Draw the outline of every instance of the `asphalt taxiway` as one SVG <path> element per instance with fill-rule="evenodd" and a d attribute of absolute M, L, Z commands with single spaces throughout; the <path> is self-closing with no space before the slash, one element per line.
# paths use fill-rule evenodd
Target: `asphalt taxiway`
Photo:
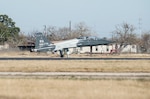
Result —
<path fill-rule="evenodd" d="M 0 57 L 0 60 L 150 60 L 150 58 L 91 58 L 93 57 L 89 58 L 56 58 L 42 57 Z"/>
<path fill-rule="evenodd" d="M 94 72 L 0 72 L 0 78 L 78 78 L 83 79 L 81 78 L 94 79 L 146 79 L 150 80 L 150 73 L 110 73 Z"/>

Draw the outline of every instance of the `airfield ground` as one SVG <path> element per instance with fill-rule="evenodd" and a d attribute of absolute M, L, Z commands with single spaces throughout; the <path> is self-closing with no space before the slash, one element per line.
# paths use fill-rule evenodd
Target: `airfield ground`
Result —
<path fill-rule="evenodd" d="M 79 79 L 55 79 L 49 78 L 45 79 L 35 78 L 0 78 L 0 99 L 50 99 L 48 98 L 55 99 L 110 99 L 150 99 L 150 80 L 143 80 L 145 79 L 137 80 L 111 80 L 101 79 L 101 80 Z M 22 61 L 10 60 L 1 60 L 0 63 L 0 72 L 17 72 L 15 71 L 22 72 L 49 72 L 62 71 L 79 72 L 77 71 L 84 72 L 139 72 L 150 72 L 150 60 L 110 60 L 105 61 L 103 60 L 74 60 L 70 61 L 66 60 L 52 61 L 48 60 L 36 61 L 24 60 L 26 61 L 20 60 Z M 0 53 L 0 57 L 51 57 L 55 57 L 58 55 L 54 56 L 43 54 L 38 55 L 34 53 L 26 52 L 20 52 L 12 53 L 8 52 L 10 53 Z M 128 54 L 124 55 L 94 55 L 91 57 L 139 57 L 141 58 L 150 57 L 150 55 L 148 54 Z M 72 56 L 73 57 L 90 57 L 90 55 L 84 54 L 86 55 Z"/>
<path fill-rule="evenodd" d="M 38 61 L 34 60 L 23 60 L 19 61 L 15 60 L 1 60 L 0 63 L 0 72 L 66 72 L 64 71 L 69 72 L 150 72 L 150 60 L 60 60 L 62 61 L 53 60 L 49 61 L 45 60 Z M 22 51 L 14 52 L 8 51 L 10 52 L 0 52 L 0 57 L 60 57 L 58 56 L 55 54 L 56 55 L 50 54 L 48 55 L 44 53 L 36 54 L 38 53 L 31 53 L 27 51 Z M 122 57 L 126 58 L 128 57 L 145 58 L 149 58 L 150 56 L 150 54 L 122 54 L 120 55 L 94 54 L 91 56 L 88 54 L 80 54 L 78 55 L 71 55 L 71 57 L 93 57 L 112 58 L 112 57 L 117 58 Z"/>
<path fill-rule="evenodd" d="M 150 72 L 150 60 L 106 60 L 108 61 L 104 60 L 50 60 L 52 61 L 44 60 L 39 61 L 33 60 L 19 60 L 21 61 L 13 60 L 1 60 L 0 63 L 0 72 Z"/>
<path fill-rule="evenodd" d="M 74 58 L 74 57 L 76 58 L 81 57 L 79 58 L 83 58 L 87 57 L 86 58 L 90 57 L 91 59 L 91 57 L 94 58 L 98 58 L 96 57 L 101 58 L 150 58 L 150 54 L 129 54 L 131 53 L 125 54 L 112 54 L 114 55 L 110 54 L 92 54 L 92 56 L 88 53 L 86 54 L 73 54 L 69 55 L 69 57 Z M 47 54 L 49 53 L 40 53 L 25 51 L 0 51 L 0 57 L 50 57 L 54 58 L 57 57 L 57 58 L 61 56 L 57 53 L 53 54 L 51 53 Z"/>
<path fill-rule="evenodd" d="M 54 79 L 0 79 L 0 99 L 149 99 L 150 97 L 150 85 L 149 81 L 139 80 L 82 80 Z"/>

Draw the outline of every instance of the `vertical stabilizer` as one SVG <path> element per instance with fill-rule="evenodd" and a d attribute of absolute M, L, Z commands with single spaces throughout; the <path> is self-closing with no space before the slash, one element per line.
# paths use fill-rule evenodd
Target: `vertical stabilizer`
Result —
<path fill-rule="evenodd" d="M 50 41 L 44 36 L 43 35 L 42 33 L 36 33 L 36 37 L 35 48 L 38 49 L 36 48 L 41 48 L 46 47 L 50 45 Z"/>

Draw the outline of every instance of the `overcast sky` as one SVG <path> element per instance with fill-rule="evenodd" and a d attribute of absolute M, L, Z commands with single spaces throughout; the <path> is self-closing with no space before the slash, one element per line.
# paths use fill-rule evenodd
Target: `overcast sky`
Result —
<path fill-rule="evenodd" d="M 72 26 L 73 26 L 78 23 L 83 22 L 99 35 L 97 36 L 106 37 L 110 37 L 113 30 L 115 30 L 115 26 L 124 22 L 126 22 L 133 25 L 138 29 L 139 25 L 139 19 L 141 19 L 140 24 L 142 28 L 142 31 L 146 31 L 150 30 L 150 0 L 0 0 L 0 14 L 5 14 L 12 18 L 15 23 L 16 21 L 16 26 L 20 27 L 22 32 L 29 33 L 35 30 L 41 31 L 42 32 L 45 24 L 48 28 L 48 26 L 52 26 L 61 27 L 68 26 L 70 20 L 72 22 Z"/>

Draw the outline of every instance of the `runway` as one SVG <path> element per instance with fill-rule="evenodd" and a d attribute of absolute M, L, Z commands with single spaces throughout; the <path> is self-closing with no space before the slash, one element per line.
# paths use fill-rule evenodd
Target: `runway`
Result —
<path fill-rule="evenodd" d="M 57 58 L 43 57 L 0 57 L 0 60 L 150 60 L 150 58 L 91 58 L 93 57 L 89 58 Z"/>
<path fill-rule="evenodd" d="M 70 78 L 85 79 L 83 78 L 90 79 L 146 79 L 150 80 L 150 73 L 110 73 L 94 72 L 0 72 L 0 78 Z"/>

